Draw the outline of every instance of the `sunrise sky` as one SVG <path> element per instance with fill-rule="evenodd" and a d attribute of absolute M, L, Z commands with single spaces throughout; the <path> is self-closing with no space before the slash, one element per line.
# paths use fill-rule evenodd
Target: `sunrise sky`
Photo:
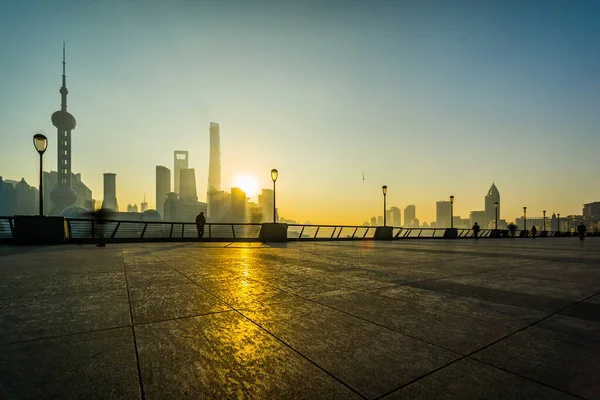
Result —
<path fill-rule="evenodd" d="M 583 203 L 600 200 L 600 2 L 588 0 L 452 1 L 229 1 L 10 1 L 0 5 L 0 81 L 0 177 L 37 184 L 38 159 L 31 141 L 33 133 L 44 132 L 51 141 L 45 157 L 46 169 L 56 169 L 56 131 L 49 118 L 59 108 L 62 42 L 67 43 L 67 78 L 69 111 L 78 119 L 73 135 L 73 171 L 81 172 L 95 199 L 102 199 L 102 173 L 117 173 L 117 195 L 121 209 L 145 197 L 154 208 L 155 165 L 173 166 L 173 150 L 189 150 L 190 166 L 196 169 L 199 200 L 205 201 L 208 166 L 209 122 L 220 123 L 223 187 L 228 190 L 240 175 L 255 177 L 260 187 L 271 188 L 270 169 L 279 169 L 277 203 L 282 217 L 315 223 L 359 224 L 382 212 L 381 184 L 388 185 L 388 206 L 416 205 L 420 221 L 435 220 L 435 202 L 455 195 L 455 214 L 467 218 L 471 210 L 483 210 L 486 191 L 494 180 L 502 196 L 502 217 L 511 220 L 520 216 L 525 205 L 531 218 L 543 211 L 580 215 Z"/>

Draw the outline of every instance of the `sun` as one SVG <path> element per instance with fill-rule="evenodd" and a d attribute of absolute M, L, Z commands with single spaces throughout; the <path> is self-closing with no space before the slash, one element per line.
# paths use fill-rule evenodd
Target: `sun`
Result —
<path fill-rule="evenodd" d="M 258 189 L 258 185 L 256 179 L 248 175 L 240 175 L 234 179 L 233 186 L 241 188 L 245 192 L 247 197 L 253 197 L 257 193 Z"/>

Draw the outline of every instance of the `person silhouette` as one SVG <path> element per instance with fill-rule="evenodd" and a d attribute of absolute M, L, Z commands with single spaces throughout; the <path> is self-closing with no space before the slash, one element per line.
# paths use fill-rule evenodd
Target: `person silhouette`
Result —
<path fill-rule="evenodd" d="M 531 231 L 531 235 L 534 239 L 536 237 L 537 233 L 537 228 L 534 226 L 532 226 Z"/>
<path fill-rule="evenodd" d="M 100 247 L 106 247 L 105 236 L 105 225 L 106 221 L 110 216 L 110 211 L 104 208 L 100 208 L 93 213 L 97 229 L 97 234 L 99 239 L 99 243 L 95 246 Z"/>
<path fill-rule="evenodd" d="M 203 212 L 201 212 L 197 215 L 196 219 L 196 223 L 198 234 L 198 238 L 202 240 L 204 233 L 204 227 L 206 223 L 206 220 Z"/>
<path fill-rule="evenodd" d="M 475 222 L 472 228 L 473 232 L 474 239 L 476 239 L 478 238 L 479 230 L 480 232 L 480 227 L 477 222 Z"/>
<path fill-rule="evenodd" d="M 508 225 L 508 227 L 510 234 L 511 239 L 514 239 L 517 227 L 514 223 L 512 223 Z"/>
<path fill-rule="evenodd" d="M 587 228 L 586 227 L 581 220 L 579 224 L 577 227 L 578 236 L 579 236 L 581 242 L 583 242 L 585 240 L 585 236 Z"/>

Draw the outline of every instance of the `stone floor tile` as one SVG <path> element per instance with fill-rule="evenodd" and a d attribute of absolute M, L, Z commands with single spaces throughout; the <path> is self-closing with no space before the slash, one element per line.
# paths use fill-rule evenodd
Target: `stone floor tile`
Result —
<path fill-rule="evenodd" d="M 556 314 L 526 329 L 524 332 L 534 334 L 539 334 L 575 343 L 580 345 L 594 347 L 600 349 L 600 322 L 593 321 Z"/>
<path fill-rule="evenodd" d="M 141 395 L 133 336 L 131 327 L 85 333 L 0 346 L 0 399 L 56 399 L 60 398 L 101 399 L 140 399 Z"/>
<path fill-rule="evenodd" d="M 568 400 L 577 398 L 570 395 L 518 376 L 467 358 L 450 365 L 383 398 L 384 400 L 405 399 L 438 399 L 477 400 L 482 399 L 491 400 L 520 399 L 524 400 L 537 399 L 561 399 Z"/>
<path fill-rule="evenodd" d="M 227 312 L 217 314 L 146 324 L 135 327 L 143 382 L 147 399 L 202 398 L 241 398 L 304 399 L 327 398 L 349 399 L 361 397 L 237 313 Z"/>
<path fill-rule="evenodd" d="M 576 395 L 589 399 L 596 399 L 600 391 L 600 350 L 577 345 L 564 341 L 540 335 L 534 335 L 520 332 L 496 344 L 473 355 L 472 357 L 492 365 L 567 392 Z"/>
<path fill-rule="evenodd" d="M 67 275 L 62 275 L 56 274 L 48 279 L 23 295 L 27 297 L 34 296 L 41 296 L 64 295 L 109 290 L 117 290 L 126 288 L 125 281 L 125 276 L 123 272 L 106 273 Z"/>
<path fill-rule="evenodd" d="M 589 302 L 581 302 L 573 305 L 562 311 L 561 310 L 561 314 L 592 321 L 600 322 L 600 304 Z"/>

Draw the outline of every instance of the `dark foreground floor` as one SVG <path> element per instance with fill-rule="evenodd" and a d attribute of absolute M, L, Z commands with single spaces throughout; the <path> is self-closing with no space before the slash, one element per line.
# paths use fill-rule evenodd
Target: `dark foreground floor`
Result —
<path fill-rule="evenodd" d="M 36 248 L 0 247 L 0 398 L 133 398 L 158 399 L 201 398 L 304 398 L 469 399 L 600 398 L 600 240 L 592 237 L 582 244 L 573 238 L 381 242 L 299 243 L 270 247 L 257 244 L 126 244 L 97 248 L 93 246 L 67 246 Z"/>

